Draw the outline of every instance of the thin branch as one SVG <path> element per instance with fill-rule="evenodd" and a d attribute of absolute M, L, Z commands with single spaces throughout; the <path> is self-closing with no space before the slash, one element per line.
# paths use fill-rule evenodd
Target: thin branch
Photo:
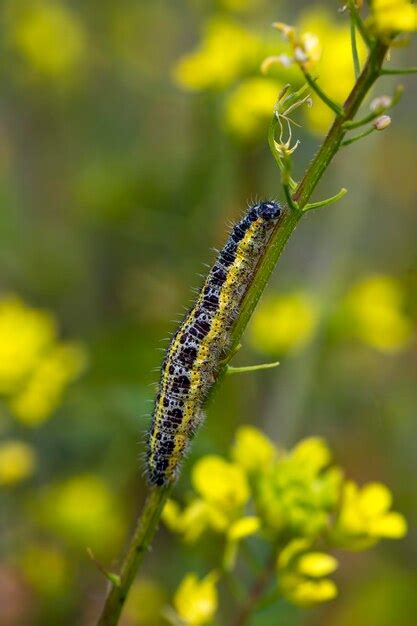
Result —
<path fill-rule="evenodd" d="M 348 3 L 351 16 L 364 42 L 370 51 L 372 48 L 374 43 L 367 30 L 355 3 L 355 0 L 348 0 Z"/>
<path fill-rule="evenodd" d="M 307 82 L 310 86 L 324 103 L 338 116 L 342 115 L 343 112 L 341 107 L 330 98 L 320 87 L 317 82 L 317 78 L 313 78 L 302 66 L 300 66 L 302 70 L 304 76 Z"/>
<path fill-rule="evenodd" d="M 335 195 L 324 200 L 306 204 L 303 209 L 303 213 L 308 211 L 327 206 L 336 202 L 342 198 L 347 194 L 347 188 L 341 188 L 341 190 Z"/>
<path fill-rule="evenodd" d="M 227 375 L 231 375 L 249 372 L 253 372 L 261 370 L 273 369 L 280 365 L 278 361 L 276 362 L 268 363 L 250 366 L 235 367 L 228 365 L 226 373 Z"/>
<path fill-rule="evenodd" d="M 356 34 L 356 26 L 351 7 L 352 3 L 350 1 L 349 5 L 350 9 L 350 33 L 352 54 L 354 70 L 355 78 L 357 80 L 360 74 L 360 63 L 357 45 Z"/>
<path fill-rule="evenodd" d="M 345 147 L 346 146 L 350 145 L 355 142 L 373 133 L 376 129 L 372 126 L 361 133 L 343 141 L 342 140 L 341 146 Z"/>
<path fill-rule="evenodd" d="M 413 74 L 417 73 L 417 67 L 411 67 L 409 68 L 400 68 L 382 69 L 381 72 L 382 75 L 404 75 Z"/>

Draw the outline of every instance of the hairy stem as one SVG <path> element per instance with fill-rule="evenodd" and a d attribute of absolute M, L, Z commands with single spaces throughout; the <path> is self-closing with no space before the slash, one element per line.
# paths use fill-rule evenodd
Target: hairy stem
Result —
<path fill-rule="evenodd" d="M 161 488 L 151 488 L 140 515 L 129 546 L 123 560 L 118 584 L 111 585 L 103 610 L 98 622 L 98 626 L 116 626 L 132 583 L 141 564 L 149 548 L 157 529 L 164 505 L 170 493 L 172 485 Z"/>
<path fill-rule="evenodd" d="M 233 329 L 230 353 L 232 355 L 287 241 L 303 214 L 301 210 L 307 203 L 320 179 L 338 150 L 347 130 L 344 126 L 345 122 L 353 119 L 370 88 L 381 73 L 382 66 L 387 50 L 387 45 L 377 41 L 370 53 L 367 61 L 351 92 L 330 129 L 328 134 L 319 150 L 309 166 L 292 196 L 292 208 L 287 207 L 270 240 L 265 254 L 259 263 L 254 280 L 244 299 L 239 316 Z M 172 484 L 162 488 L 152 488 L 142 510 L 129 547 L 122 562 L 119 584 L 112 584 L 108 593 L 98 626 L 113 626 L 117 624 L 130 587 L 156 532 L 163 508 L 171 490 Z M 218 388 L 227 370 L 227 358 L 212 391 Z M 244 620 L 236 624 L 245 624 Z"/>

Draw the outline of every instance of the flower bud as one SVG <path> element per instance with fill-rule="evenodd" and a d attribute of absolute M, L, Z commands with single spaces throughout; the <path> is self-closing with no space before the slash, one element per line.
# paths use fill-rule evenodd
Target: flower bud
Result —
<path fill-rule="evenodd" d="M 383 111 L 390 107 L 392 104 L 392 99 L 390 96 L 386 95 L 382 95 L 373 99 L 370 104 L 370 110 L 373 112 Z"/>
<path fill-rule="evenodd" d="M 391 117 L 388 115 L 381 115 L 375 120 L 373 124 L 375 129 L 379 131 L 381 131 L 387 128 L 391 123 Z"/>

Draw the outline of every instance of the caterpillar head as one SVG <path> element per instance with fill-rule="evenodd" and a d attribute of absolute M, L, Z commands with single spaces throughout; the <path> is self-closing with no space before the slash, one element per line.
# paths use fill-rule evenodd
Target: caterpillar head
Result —
<path fill-rule="evenodd" d="M 268 222 L 272 220 L 277 220 L 280 216 L 282 212 L 282 207 L 277 203 L 273 201 L 266 201 L 257 206 L 257 210 L 258 216 L 264 220 L 264 221 Z"/>

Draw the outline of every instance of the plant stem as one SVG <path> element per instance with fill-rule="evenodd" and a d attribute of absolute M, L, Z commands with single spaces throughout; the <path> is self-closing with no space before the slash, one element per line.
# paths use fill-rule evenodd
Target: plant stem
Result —
<path fill-rule="evenodd" d="M 232 621 L 232 626 L 245 626 L 247 623 L 258 602 L 262 596 L 271 579 L 271 577 L 275 568 L 276 556 L 275 552 L 273 552 L 265 566 L 256 579 L 253 585 L 249 591 L 247 599 L 240 609 L 234 621 Z"/>
<path fill-rule="evenodd" d="M 387 50 L 387 46 L 378 41 L 372 50 L 362 71 L 343 107 L 341 115 L 338 111 L 334 122 L 320 149 L 306 171 L 303 178 L 292 196 L 292 201 L 297 204 L 297 210 L 286 207 L 283 216 L 271 237 L 266 251 L 258 265 L 253 282 L 245 295 L 239 315 L 232 331 L 232 339 L 229 355 L 233 353 L 288 239 L 303 215 L 301 210 L 307 203 L 317 184 L 338 150 L 346 132 L 343 123 L 353 118 L 371 86 L 381 73 L 381 69 Z M 97 626 L 116 626 L 130 587 L 154 536 L 166 501 L 172 488 L 172 484 L 161 488 L 152 488 L 142 510 L 129 547 L 122 562 L 119 584 L 111 585 L 101 616 Z M 210 395 L 218 388 L 226 373 L 228 358 L 219 373 Z M 236 623 L 236 626 L 244 624 L 256 602 L 252 602 Z"/>
<path fill-rule="evenodd" d="M 144 504 L 130 543 L 122 564 L 119 583 L 111 585 L 103 610 L 98 622 L 98 626 L 116 626 L 118 621 L 131 585 L 156 532 L 163 508 L 171 490 L 172 484 L 162 488 L 151 488 Z"/>

